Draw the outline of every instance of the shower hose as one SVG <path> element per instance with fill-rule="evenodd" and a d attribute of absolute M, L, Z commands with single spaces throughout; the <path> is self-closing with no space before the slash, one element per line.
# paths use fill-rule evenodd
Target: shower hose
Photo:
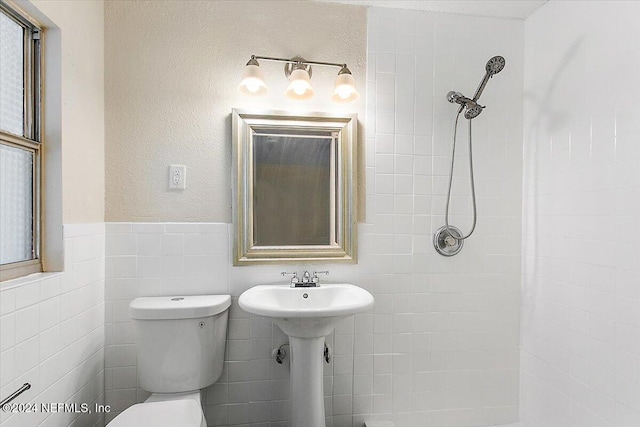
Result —
<path fill-rule="evenodd" d="M 476 200 L 473 163 L 472 148 L 472 132 L 471 119 L 468 119 L 469 140 L 468 144 L 469 150 L 469 160 L 470 182 L 472 197 L 472 203 L 473 219 L 471 228 L 467 235 L 456 236 L 449 227 L 449 214 L 453 176 L 455 160 L 456 145 L 458 122 L 462 109 L 461 107 L 455 118 L 453 132 L 452 151 L 446 203 L 445 216 L 445 226 L 447 231 L 450 236 L 457 240 L 464 240 L 471 236 L 476 228 L 477 216 Z"/>

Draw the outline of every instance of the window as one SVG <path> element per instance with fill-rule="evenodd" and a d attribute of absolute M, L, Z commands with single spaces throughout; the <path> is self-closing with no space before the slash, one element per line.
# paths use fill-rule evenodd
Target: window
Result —
<path fill-rule="evenodd" d="M 40 40 L 42 31 L 27 18 L 0 1 L 0 273 L 0 280 L 13 278 L 41 270 L 39 230 L 40 192 L 40 135 L 41 63 Z"/>

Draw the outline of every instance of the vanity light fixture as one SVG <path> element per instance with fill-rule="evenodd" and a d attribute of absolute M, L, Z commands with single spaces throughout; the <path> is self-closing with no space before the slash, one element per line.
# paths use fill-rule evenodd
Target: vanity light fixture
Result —
<path fill-rule="evenodd" d="M 355 80 L 348 68 L 344 65 L 340 70 L 336 79 L 335 86 L 331 99 L 335 102 L 349 102 L 356 101 L 360 96 L 355 86 Z"/>
<path fill-rule="evenodd" d="M 264 80 L 264 75 L 262 70 L 259 66 L 258 62 L 253 56 L 246 66 L 243 77 L 237 89 L 242 93 L 250 95 L 264 95 L 268 92 L 268 88 Z"/>
<path fill-rule="evenodd" d="M 260 65 L 257 60 L 280 62 L 285 62 L 285 75 L 290 81 L 285 93 L 289 98 L 300 100 L 306 100 L 311 98 L 316 94 L 310 81 L 312 73 L 311 65 L 331 66 L 340 68 L 331 97 L 332 101 L 344 103 L 356 101 L 360 96 L 356 88 L 354 79 L 346 64 L 315 61 L 308 61 L 298 57 L 287 59 L 252 55 L 246 66 L 243 77 L 238 87 L 240 93 L 251 95 L 265 95 L 268 91 Z"/>
<path fill-rule="evenodd" d="M 285 66 L 285 74 L 289 80 L 289 84 L 284 93 L 289 97 L 298 100 L 306 100 L 312 98 L 315 93 L 310 81 L 311 75 L 311 66 L 307 65 L 302 62 L 297 62 L 295 63 L 287 63 Z"/>

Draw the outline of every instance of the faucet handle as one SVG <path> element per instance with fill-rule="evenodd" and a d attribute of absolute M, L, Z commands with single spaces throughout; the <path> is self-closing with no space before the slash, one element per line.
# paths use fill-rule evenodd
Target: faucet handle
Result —
<path fill-rule="evenodd" d="M 284 276 L 288 275 L 292 275 L 292 276 L 290 280 L 291 286 L 293 286 L 299 282 L 299 279 L 297 275 L 297 272 L 281 272 L 281 275 Z"/>
<path fill-rule="evenodd" d="M 323 271 L 315 271 L 314 270 L 312 279 L 311 279 L 313 283 L 318 283 L 319 281 L 318 274 L 322 274 L 329 275 L 329 271 L 327 270 Z"/>

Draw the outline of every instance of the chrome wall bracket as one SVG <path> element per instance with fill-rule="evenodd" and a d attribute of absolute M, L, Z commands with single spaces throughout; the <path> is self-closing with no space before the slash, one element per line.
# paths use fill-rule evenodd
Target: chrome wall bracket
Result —
<path fill-rule="evenodd" d="M 291 62 L 286 62 L 284 66 L 284 72 L 286 77 L 289 78 L 292 72 L 296 69 L 303 69 L 307 71 L 310 78 L 312 75 L 312 67 L 307 62 L 304 58 L 298 57 L 291 58 Z"/>
<path fill-rule="evenodd" d="M 331 349 L 327 344 L 325 340 L 324 348 L 323 357 L 326 363 L 329 364 L 331 361 L 332 357 L 332 353 Z"/>
<path fill-rule="evenodd" d="M 457 228 L 453 226 L 449 226 L 448 231 L 446 226 L 443 226 L 438 229 L 434 235 L 433 242 L 436 252 L 447 257 L 454 256 L 460 252 L 464 244 L 464 240 L 459 239 L 462 235 L 461 231 Z"/>
<path fill-rule="evenodd" d="M 284 359 L 286 359 L 287 355 L 287 353 L 285 349 L 286 346 L 289 346 L 289 343 L 284 343 L 277 348 L 272 351 L 272 356 L 278 364 L 283 364 Z"/>

